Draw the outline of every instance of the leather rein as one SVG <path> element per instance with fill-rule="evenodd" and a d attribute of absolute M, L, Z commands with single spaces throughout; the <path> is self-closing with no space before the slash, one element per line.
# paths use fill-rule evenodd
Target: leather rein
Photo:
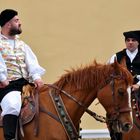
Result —
<path fill-rule="evenodd" d="M 89 109 L 84 105 L 83 104 L 83 103 L 79 101 L 74 97 L 69 94 L 65 91 L 61 89 L 60 89 L 56 86 L 55 85 L 47 84 L 47 86 L 55 89 L 59 91 L 69 98 L 70 99 L 74 101 L 75 102 L 85 110 L 89 115 L 93 117 L 98 121 L 105 123 L 106 123 L 106 121 L 105 117 L 98 115 L 94 112 Z"/>

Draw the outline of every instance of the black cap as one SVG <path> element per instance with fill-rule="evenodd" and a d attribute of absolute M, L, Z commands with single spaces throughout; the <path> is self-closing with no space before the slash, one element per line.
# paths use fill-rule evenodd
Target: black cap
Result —
<path fill-rule="evenodd" d="M 15 16 L 18 15 L 18 12 L 14 10 L 10 9 L 6 9 L 0 13 L 0 25 L 1 27 L 5 25 L 5 23 L 6 23 L 10 20 Z"/>
<path fill-rule="evenodd" d="M 137 40 L 139 43 L 140 41 L 140 30 L 134 30 L 136 31 L 132 31 L 124 32 L 123 35 L 125 36 L 125 40 L 129 38 L 133 38 Z"/>

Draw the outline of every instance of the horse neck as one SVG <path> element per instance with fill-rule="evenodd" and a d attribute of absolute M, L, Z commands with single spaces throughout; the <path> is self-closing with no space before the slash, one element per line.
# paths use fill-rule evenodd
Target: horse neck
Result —
<path fill-rule="evenodd" d="M 84 113 L 86 108 L 88 108 L 93 101 L 94 101 L 96 97 L 96 92 L 95 94 L 92 90 L 92 92 L 89 90 L 76 90 L 78 89 L 67 90 L 66 88 L 62 89 L 73 98 L 66 97 L 65 95 L 61 94 L 66 108 L 70 116 L 73 121 L 73 122 L 77 122 L 79 119 L 80 121 L 80 119 Z M 76 100 L 75 102 L 72 98 L 76 99 Z M 81 104 L 83 105 L 80 105 Z"/>

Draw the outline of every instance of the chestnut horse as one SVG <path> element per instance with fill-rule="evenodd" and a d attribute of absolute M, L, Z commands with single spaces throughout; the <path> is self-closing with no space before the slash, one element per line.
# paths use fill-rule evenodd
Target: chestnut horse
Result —
<path fill-rule="evenodd" d="M 80 119 L 85 112 L 89 112 L 93 115 L 88 109 L 92 102 L 97 98 L 102 105 L 105 109 L 108 115 L 107 121 L 113 123 L 112 129 L 117 130 L 121 132 L 126 132 L 130 130 L 132 126 L 131 106 L 130 99 L 130 86 L 132 85 L 133 79 L 129 71 L 115 61 L 115 63 L 111 64 L 97 64 L 95 61 L 93 64 L 83 67 L 77 69 L 73 69 L 69 71 L 65 74 L 60 77 L 60 79 L 51 85 L 44 85 L 39 91 L 38 97 L 39 101 L 37 105 L 39 106 L 38 113 L 33 119 L 32 121 L 23 126 L 24 136 L 25 137 L 21 137 L 21 140 L 78 140 L 78 136 L 79 124 Z M 0 128 L 0 140 L 4 139 L 3 138 L 2 128 Z"/>

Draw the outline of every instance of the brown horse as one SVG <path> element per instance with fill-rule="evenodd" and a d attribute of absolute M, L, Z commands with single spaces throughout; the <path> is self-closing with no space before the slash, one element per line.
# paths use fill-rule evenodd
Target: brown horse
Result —
<path fill-rule="evenodd" d="M 25 140 L 78 140 L 78 135 L 79 123 L 80 119 L 85 112 L 89 112 L 93 115 L 88 109 L 89 105 L 97 98 L 102 105 L 105 109 L 108 115 L 107 121 L 113 123 L 112 129 L 122 132 L 126 132 L 130 130 L 132 126 L 132 121 L 130 101 L 130 90 L 128 90 L 132 83 L 133 82 L 132 77 L 128 70 L 123 67 L 115 61 L 115 63 L 106 65 L 94 63 L 90 65 L 76 69 L 73 69 L 60 77 L 60 79 L 52 85 L 44 85 L 40 90 L 38 95 L 39 97 L 39 103 L 36 105 L 39 105 L 39 111 L 32 121 L 23 126 L 24 136 L 20 139 Z M 0 130 L 0 140 L 4 139 L 3 138 L 2 127 Z"/>
<path fill-rule="evenodd" d="M 133 119 L 134 124 L 133 127 L 130 132 L 127 133 L 123 135 L 123 136 L 122 140 L 139 140 L 140 138 L 140 98 L 139 91 L 132 93 L 132 97 L 131 99 L 132 105 Z"/>

